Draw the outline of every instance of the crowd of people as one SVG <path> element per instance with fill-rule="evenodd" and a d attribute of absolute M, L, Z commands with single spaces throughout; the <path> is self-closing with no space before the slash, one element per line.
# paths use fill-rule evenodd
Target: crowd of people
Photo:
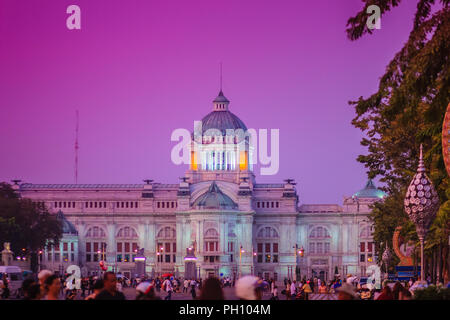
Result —
<path fill-rule="evenodd" d="M 419 281 L 412 279 L 403 283 L 399 281 L 389 284 L 385 281 L 380 289 L 360 283 L 357 278 L 348 274 L 344 281 L 339 278 L 326 282 L 319 278 L 305 279 L 300 281 L 284 279 L 284 286 L 280 292 L 274 279 L 263 280 L 254 276 L 245 276 L 238 279 L 231 279 L 227 277 L 219 279 L 213 277 L 205 280 L 185 279 L 175 278 L 171 274 L 165 277 L 157 277 L 153 279 L 128 279 L 111 272 L 105 272 L 102 277 L 92 276 L 81 279 L 79 289 L 69 289 L 67 282 L 71 278 L 59 276 L 48 270 L 43 270 L 37 276 L 37 280 L 30 278 L 24 280 L 20 289 L 23 300 L 72 300 L 76 299 L 93 300 L 126 300 L 125 296 L 122 291 L 125 287 L 136 288 L 136 300 L 171 300 L 173 294 L 189 294 L 193 299 L 204 300 L 225 300 L 224 288 L 234 287 L 236 297 L 245 300 L 253 300 L 262 299 L 263 295 L 267 294 L 271 300 L 279 300 L 281 295 L 287 300 L 308 300 L 311 294 L 334 294 L 338 300 L 411 300 L 415 289 Z M 2 299 L 8 299 L 9 295 L 8 281 L 3 280 L 0 284 Z"/>
<path fill-rule="evenodd" d="M 308 300 L 310 294 L 336 294 L 338 300 L 411 300 L 415 289 L 419 285 L 420 281 L 412 278 L 408 281 L 401 282 L 397 281 L 393 283 L 386 281 L 383 283 L 382 288 L 378 288 L 374 285 L 361 284 L 359 280 L 350 274 L 343 282 L 339 277 L 327 282 L 323 281 L 319 278 L 315 278 L 308 280 L 304 279 L 298 282 L 293 280 L 284 279 L 284 288 L 280 293 L 286 297 L 286 300 Z M 279 299 L 277 286 L 272 283 L 271 287 L 272 299 Z"/>
<path fill-rule="evenodd" d="M 23 300 L 74 300 L 80 295 L 78 299 L 91 300 L 127 300 L 122 291 L 124 287 L 132 287 L 136 289 L 136 300 L 160 300 L 162 295 L 164 300 L 171 300 L 172 293 L 191 293 L 192 299 L 205 300 L 225 300 L 225 296 L 223 291 L 223 287 L 234 286 L 235 282 L 227 278 L 220 280 L 216 278 L 209 278 L 206 280 L 185 279 L 183 280 L 169 276 L 164 278 L 160 277 L 153 279 L 143 279 L 140 281 L 136 279 L 117 278 L 116 274 L 112 272 L 105 272 L 102 277 L 93 276 L 81 279 L 80 284 L 80 289 L 67 289 L 67 281 L 72 278 L 57 275 L 48 270 L 42 270 L 37 276 L 37 280 L 30 278 L 25 279 L 22 283 L 20 290 Z M 243 277 L 237 282 L 236 289 L 237 294 L 241 294 L 242 299 L 254 297 L 249 291 L 259 290 L 261 281 L 256 277 Z M 2 290 L 2 299 L 9 298 L 9 289 L 6 274 L 0 286 Z M 201 292 L 197 297 L 197 291 Z"/>

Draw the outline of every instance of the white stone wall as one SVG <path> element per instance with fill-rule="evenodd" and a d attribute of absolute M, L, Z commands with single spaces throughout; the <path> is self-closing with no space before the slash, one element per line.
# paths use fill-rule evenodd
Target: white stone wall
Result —
<path fill-rule="evenodd" d="M 50 211 L 55 212 L 62 210 L 68 220 L 72 222 L 79 232 L 77 247 L 77 263 L 88 272 L 98 271 L 98 263 L 86 263 L 85 258 L 85 234 L 91 226 L 100 226 L 105 230 L 107 247 L 107 264 L 117 266 L 118 271 L 134 272 L 134 263 L 116 263 L 116 235 L 119 229 L 125 226 L 133 227 L 137 231 L 139 247 L 145 248 L 146 264 L 146 273 L 157 272 L 156 252 L 157 234 L 163 226 L 170 226 L 176 229 L 176 263 L 163 266 L 183 273 L 186 250 L 195 240 L 197 247 L 196 254 L 202 277 L 207 277 L 205 269 L 217 268 L 218 272 L 230 277 L 237 270 L 244 274 L 269 272 L 271 278 L 276 272 L 279 281 L 296 273 L 294 267 L 299 266 L 301 276 L 312 277 L 312 269 L 327 272 L 328 279 L 333 278 L 335 266 L 339 266 L 339 274 L 345 272 L 360 275 L 361 266 L 365 267 L 369 263 L 359 263 L 359 234 L 362 226 L 370 225 L 368 218 L 370 200 L 359 199 L 358 203 L 351 198 L 344 198 L 343 206 L 332 204 L 299 204 L 296 196 L 286 196 L 286 192 L 294 190 L 291 186 L 284 184 L 262 185 L 249 184 L 252 194 L 247 196 L 238 196 L 239 184 L 228 181 L 217 181 L 218 187 L 235 202 L 239 204 L 239 211 L 197 210 L 189 206 L 196 198 L 206 192 L 211 182 L 205 181 L 189 185 L 190 195 L 186 196 L 177 195 L 180 184 L 165 185 L 161 184 L 153 184 L 153 188 L 143 185 L 107 187 L 101 185 L 78 188 L 63 186 L 52 186 L 32 185 L 20 190 L 21 196 L 37 201 L 45 201 Z M 253 252 L 256 248 L 255 234 L 261 226 L 273 226 L 279 233 L 279 263 L 257 263 Z M 324 226 L 330 233 L 330 252 L 326 254 L 309 254 L 309 231 L 316 226 Z M 220 258 L 220 263 L 212 264 L 204 262 L 204 233 L 207 225 L 214 227 L 219 232 L 219 249 L 217 254 Z M 296 257 L 294 248 L 296 244 L 305 249 L 304 257 Z M 75 207 L 60 207 L 59 202 L 75 202 Z M 106 207 L 90 207 L 91 202 L 106 202 Z M 152 198 L 143 198 L 142 193 L 149 190 L 154 193 Z M 234 241 L 235 245 L 233 253 L 228 251 L 228 241 Z M 229 228 L 233 225 L 236 238 L 229 237 Z M 239 250 L 240 244 L 245 251 L 240 259 Z M 130 203 L 138 203 L 137 207 L 130 207 Z M 122 207 L 122 203 L 129 202 L 128 207 Z M 234 261 L 230 262 L 231 253 Z M 266 205 L 261 207 L 263 201 Z"/>

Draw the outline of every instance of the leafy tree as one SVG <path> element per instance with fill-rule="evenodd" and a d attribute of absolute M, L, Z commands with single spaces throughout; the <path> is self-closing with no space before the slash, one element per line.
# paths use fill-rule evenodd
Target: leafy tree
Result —
<path fill-rule="evenodd" d="M 416 289 L 414 292 L 414 300 L 450 300 L 450 289 L 448 288 L 442 287 L 438 287 L 434 285 L 432 285 L 427 288 L 421 289 Z"/>
<path fill-rule="evenodd" d="M 450 228 L 448 216 L 450 193 L 446 192 L 450 185 L 450 181 L 445 168 L 442 152 L 441 139 L 443 118 L 450 99 L 450 49 L 450 17 L 449 0 L 418 0 L 413 25 L 408 40 L 388 65 L 379 83 L 378 91 L 366 98 L 361 97 L 348 103 L 355 108 L 356 116 L 351 123 L 364 132 L 365 136 L 360 143 L 368 149 L 368 154 L 358 156 L 357 160 L 365 165 L 371 178 L 379 176 L 381 182 L 385 183 L 384 191 L 389 194 L 384 202 L 375 205 L 372 216 L 375 225 L 374 238 L 377 243 L 391 241 L 395 226 L 403 226 L 402 232 L 408 239 L 416 240 L 412 225 L 403 211 L 403 199 L 408 185 L 417 168 L 419 144 L 424 144 L 424 158 L 427 171 L 439 194 L 442 205 L 428 236 L 427 243 L 428 252 L 439 249 L 444 262 L 444 270 L 448 270 L 448 239 Z M 382 17 L 400 4 L 401 0 L 363 0 L 364 8 L 347 22 L 347 35 L 350 40 L 356 40 L 364 35 L 374 33 L 366 25 L 368 15 L 365 11 L 369 5 L 379 5 Z"/>
<path fill-rule="evenodd" d="M 32 271 L 37 271 L 37 252 L 42 248 L 49 244 L 59 243 L 58 242 L 62 235 L 62 227 L 61 222 L 56 219 L 56 216 L 49 213 L 45 206 L 40 203 L 34 203 L 28 199 L 19 198 L 9 184 L 5 183 L 0 183 L 0 243 L 11 242 L 11 249 L 16 255 L 27 256 L 31 257 L 31 265 Z"/>

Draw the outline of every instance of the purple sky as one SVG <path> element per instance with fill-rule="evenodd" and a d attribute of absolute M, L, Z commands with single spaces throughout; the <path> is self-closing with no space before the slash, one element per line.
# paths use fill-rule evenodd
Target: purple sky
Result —
<path fill-rule="evenodd" d="M 241 118 L 249 128 L 280 128 L 280 170 L 276 176 L 261 176 L 256 172 L 258 182 L 279 182 L 287 177 L 296 179 L 301 203 L 341 203 L 343 195 L 350 195 L 363 187 L 366 180 L 365 168 L 354 159 L 365 149 L 359 145 L 361 133 L 349 124 L 355 113 L 346 102 L 375 92 L 386 65 L 407 39 L 411 27 L 416 1 L 406 1 L 382 19 L 382 29 L 355 42 L 346 39 L 345 27 L 347 19 L 361 9 L 361 0 L 270 1 L 238 0 L 217 1 L 83 0 L 1 0 L 0 8 L 0 182 L 18 178 L 30 183 L 74 183 L 75 109 L 80 111 L 79 183 L 141 183 L 145 177 L 164 183 L 176 183 L 188 167 L 174 165 L 170 160 L 170 152 L 175 143 L 170 141 L 171 132 L 177 128 L 193 129 L 193 120 L 199 120 L 212 110 L 212 102 L 219 90 L 219 61 L 223 62 L 223 87 L 225 95 L 231 100 L 230 110 Z M 66 25 L 66 9 L 72 3 L 81 7 L 82 30 L 67 30 Z"/>

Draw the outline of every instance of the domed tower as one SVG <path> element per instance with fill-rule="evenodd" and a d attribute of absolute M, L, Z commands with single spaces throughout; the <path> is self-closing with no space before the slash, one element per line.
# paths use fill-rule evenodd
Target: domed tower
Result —
<path fill-rule="evenodd" d="M 229 106 L 230 102 L 220 89 L 219 95 L 213 100 L 213 110 L 209 113 L 200 121 L 195 123 L 194 133 L 192 134 L 191 151 L 191 159 L 190 170 L 186 173 L 186 177 L 189 177 L 189 182 L 194 183 L 207 180 L 221 180 L 238 183 L 243 179 L 253 183 L 254 179 L 251 157 L 252 149 L 250 143 L 250 135 L 247 131 L 247 127 L 236 115 L 229 111 Z"/>
<path fill-rule="evenodd" d="M 386 193 L 376 187 L 372 179 L 369 179 L 366 184 L 364 188 L 357 192 L 352 196 L 352 198 L 377 199 L 381 199 L 386 196 Z"/>
<path fill-rule="evenodd" d="M 376 187 L 372 179 L 369 179 L 366 184 L 364 188 L 355 193 L 350 197 L 344 197 L 344 206 L 346 207 L 346 211 L 351 212 L 370 212 L 370 205 L 377 201 L 382 200 L 386 195 L 386 193 Z"/>

